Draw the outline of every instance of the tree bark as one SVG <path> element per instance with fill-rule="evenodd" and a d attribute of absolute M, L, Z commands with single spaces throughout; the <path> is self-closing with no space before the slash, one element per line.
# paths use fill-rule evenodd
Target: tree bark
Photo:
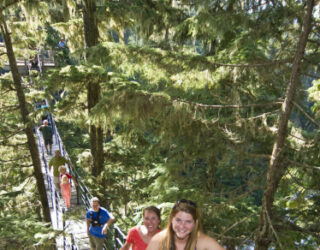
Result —
<path fill-rule="evenodd" d="M 267 174 L 267 180 L 263 198 L 262 201 L 262 206 L 260 214 L 260 219 L 259 230 L 256 237 L 255 246 L 255 250 L 267 250 L 269 245 L 274 237 L 273 236 L 277 237 L 271 223 L 272 213 L 272 207 L 275 193 L 282 177 L 286 169 L 286 165 L 282 163 L 283 151 L 284 143 L 287 136 L 287 128 L 294 101 L 295 94 L 299 80 L 299 68 L 303 57 L 309 34 L 311 30 L 312 11 L 314 4 L 314 0 L 308 0 L 304 17 L 302 29 L 294 59 L 289 84 L 286 91 L 286 97 L 283 103 L 278 123 L 278 132 L 275 140 Z"/>
<path fill-rule="evenodd" d="M 85 43 L 86 49 L 97 45 L 98 43 L 99 34 L 97 25 L 97 21 L 95 17 L 96 7 L 96 0 L 83 0 L 83 15 L 84 29 Z M 93 162 L 92 175 L 97 176 L 100 174 L 103 169 L 104 165 L 103 140 L 103 130 L 100 125 L 98 127 L 90 123 L 89 134 L 90 132 L 90 141 L 91 153 L 93 158 Z M 88 82 L 87 93 L 88 111 L 90 116 L 91 111 L 94 106 L 99 102 L 100 96 L 100 84 L 96 82 Z M 89 55 L 87 51 L 86 59 Z"/>
<path fill-rule="evenodd" d="M 14 84 L 19 104 L 19 107 L 23 122 L 25 126 L 25 132 L 27 137 L 27 141 L 32 160 L 37 186 L 41 201 L 45 222 L 51 222 L 50 213 L 46 192 L 43 176 L 41 170 L 41 165 L 40 161 L 39 154 L 36 142 L 33 132 L 33 125 L 29 117 L 29 112 L 27 108 L 24 92 L 21 82 L 21 78 L 17 66 L 15 56 L 13 51 L 10 33 L 9 34 L 4 16 L 0 12 L 0 26 L 4 39 L 8 58 L 12 74 Z"/>

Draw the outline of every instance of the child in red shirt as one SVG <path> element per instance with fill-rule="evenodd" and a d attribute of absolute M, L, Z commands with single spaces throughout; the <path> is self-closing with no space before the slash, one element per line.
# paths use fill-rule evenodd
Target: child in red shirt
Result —
<path fill-rule="evenodd" d="M 59 175 L 61 182 L 60 180 L 61 193 L 65 201 L 66 207 L 69 208 L 70 208 L 71 204 L 70 205 L 71 195 L 71 183 L 68 181 L 72 179 L 72 180 L 77 187 L 78 183 L 73 179 L 71 175 L 66 172 L 66 166 L 63 165 L 58 168 L 60 175 Z"/>
<path fill-rule="evenodd" d="M 71 205 L 70 203 L 71 197 L 71 184 L 70 184 L 68 176 L 66 174 L 62 176 L 61 181 L 61 192 L 66 205 L 66 208 L 69 209 Z"/>

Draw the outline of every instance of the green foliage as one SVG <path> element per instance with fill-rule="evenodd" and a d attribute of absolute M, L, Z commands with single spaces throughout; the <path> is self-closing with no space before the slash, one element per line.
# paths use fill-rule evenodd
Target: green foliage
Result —
<path fill-rule="evenodd" d="M 48 249 L 48 246 L 52 245 L 52 240 L 56 234 L 49 225 L 41 221 L 41 208 L 33 176 L 33 170 L 30 157 L 27 150 L 26 137 L 23 132 L 24 127 L 21 123 L 16 103 L 16 98 L 14 92 L 8 91 L 4 82 L 8 82 L 8 79 L 2 77 L 0 90 L 2 94 L 1 101 L 1 107 L 3 108 L 0 113 L 0 118 L 1 122 L 0 129 L 0 136 L 1 140 L 0 149 L 0 191 L 0 237 L 1 241 L 0 245 L 1 249 L 29 249 L 33 247 L 37 249 Z"/>
<path fill-rule="evenodd" d="M 49 46 L 52 49 L 56 48 L 60 40 L 61 39 L 59 33 L 49 24 L 51 23 L 45 23 L 44 27 L 46 31 L 47 35 L 45 40 L 45 44 Z"/>
<path fill-rule="evenodd" d="M 18 55 L 31 55 L 35 51 L 25 50 L 26 46 L 34 47 L 38 44 L 54 47 L 61 36 L 65 37 L 76 65 L 61 64 L 55 69 L 46 73 L 35 81 L 45 90 L 28 90 L 27 97 L 29 102 L 46 97 L 57 102 L 52 110 L 66 147 L 89 189 L 106 202 L 116 216 L 122 228 L 127 229 L 141 221 L 141 209 L 148 205 L 155 204 L 162 208 L 164 225 L 173 203 L 182 197 L 196 201 L 201 209 L 204 231 L 218 239 L 226 245 L 241 248 L 252 244 L 257 229 L 262 196 L 264 191 L 270 154 L 276 133 L 280 106 L 275 102 L 284 97 L 291 71 L 291 63 L 300 31 L 303 9 L 303 4 L 292 1 L 267 1 L 261 6 L 255 1 L 193 1 L 192 7 L 182 0 L 180 6 L 173 6 L 170 1 L 99 1 L 96 16 L 99 23 L 100 44 L 84 50 L 82 18 L 76 10 L 75 2 L 51 3 L 52 10 L 43 7 L 38 15 L 31 3 L 16 13 L 27 13 L 28 24 L 22 20 L 11 24 L 15 48 Z M 284 249 L 294 249 L 298 246 L 308 249 L 320 244 L 317 235 L 319 197 L 317 192 L 319 188 L 318 179 L 319 139 L 318 131 L 310 131 L 298 127 L 297 121 L 302 116 L 296 115 L 290 124 L 284 152 L 283 164 L 289 165 L 276 194 L 272 221 L 279 240 L 272 238 L 274 247 L 280 246 Z M 1 165 L 3 174 L 0 178 L 6 191 L 0 210 L 9 213 L 8 205 L 20 203 L 22 181 L 31 176 L 30 168 L 26 166 L 20 171 L 20 165 L 26 164 L 25 159 L 14 160 L 9 172 Z M 99 177 L 90 176 L 93 161 L 89 148 L 89 137 L 88 130 L 90 123 L 104 127 L 104 148 L 105 168 Z M 0 160 L 8 161 L 14 157 L 18 148 L 22 154 L 20 142 L 25 142 L 25 137 L 20 133 L 14 136 L 4 137 Z M 23 127 L 16 112 L 3 111 L 1 115 L 0 135 L 10 135 Z M 28 238 L 27 244 L 43 243 L 47 237 L 55 237 L 33 218 L 30 223 L 33 232 L 39 232 L 35 238 L 19 230 L 20 239 Z M 308 43 L 306 59 L 300 71 L 306 73 L 317 70 L 318 54 L 315 43 Z M 101 89 L 99 101 L 88 115 L 87 90 L 88 84 L 99 84 Z M 309 91 L 309 99 L 314 102 L 313 111 L 318 114 L 318 81 L 314 81 Z M 4 75 L 0 82 L 3 92 L 12 89 L 12 80 Z M 9 94 L 7 98 L 1 96 L 1 106 L 15 106 L 14 96 Z M 35 15 L 40 22 L 32 22 L 31 15 Z M 82 57 L 85 52 L 89 55 L 85 63 Z M 310 36 L 315 40 L 319 39 L 316 32 Z M 44 23 L 51 17 L 50 27 Z M 40 114 L 33 112 L 34 119 Z M 23 212 L 18 219 L 25 218 Z"/>

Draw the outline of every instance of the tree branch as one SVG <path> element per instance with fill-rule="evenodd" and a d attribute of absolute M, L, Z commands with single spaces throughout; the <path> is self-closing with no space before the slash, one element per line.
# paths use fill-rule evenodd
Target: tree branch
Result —
<path fill-rule="evenodd" d="M 233 240 L 241 241 L 245 239 L 245 237 L 235 237 L 227 236 L 213 232 L 209 231 L 209 235 L 210 234 L 218 238 L 218 239 Z"/>
<path fill-rule="evenodd" d="M 320 76 L 313 75 L 308 73 L 303 73 L 301 74 L 315 79 L 320 79 Z"/>
<path fill-rule="evenodd" d="M 265 210 L 266 216 L 267 218 L 272 231 L 276 239 L 280 246 L 281 249 L 282 247 L 281 243 L 278 236 L 278 235 L 273 226 L 273 224 L 271 220 L 267 209 Z"/>
<path fill-rule="evenodd" d="M 15 162 L 14 167 L 13 166 L 9 168 L 12 169 L 18 169 L 25 168 L 29 168 L 33 166 L 33 164 L 26 165 L 20 164 L 16 164 Z"/>
<path fill-rule="evenodd" d="M 258 213 L 254 213 L 250 215 L 235 223 L 231 226 L 221 233 L 221 235 L 223 235 L 227 232 L 231 230 L 231 229 L 244 222 L 253 216 L 257 214 Z"/>
<path fill-rule="evenodd" d="M 287 159 L 283 159 L 286 161 L 284 162 L 291 163 L 289 164 L 295 165 L 299 167 L 308 168 L 318 170 L 320 171 L 320 167 L 318 166 L 314 166 L 302 163 L 296 162 L 298 161 L 294 161 Z"/>
<path fill-rule="evenodd" d="M 297 231 L 308 234 L 311 234 L 315 236 L 319 237 L 320 230 L 319 229 L 320 228 L 319 225 L 313 227 L 305 228 L 300 227 L 293 223 L 278 216 L 273 216 L 273 219 L 276 219 L 278 222 L 279 220 L 283 223 L 283 227 L 282 225 L 278 225 L 276 226 L 280 228 L 285 227 L 285 229 L 289 228 L 295 231 Z M 318 229 L 314 229 L 315 228 L 316 228 Z"/>
<path fill-rule="evenodd" d="M 9 90 L 2 91 L 0 95 L 3 96 L 8 93 L 12 91 L 12 90 L 9 89 Z"/>
<path fill-rule="evenodd" d="M 319 63 L 317 59 L 317 61 L 313 61 L 304 56 L 303 59 L 305 61 L 311 64 L 312 65 L 318 66 Z"/>
<path fill-rule="evenodd" d="M 20 109 L 19 108 L 19 106 L 17 105 L 12 105 L 8 106 L 4 106 L 0 107 L 0 112 L 1 110 L 12 111 Z"/>
<path fill-rule="evenodd" d="M 24 128 L 19 130 L 14 131 L 14 133 L 9 135 L 8 136 L 3 138 L 2 141 L 2 142 L 16 135 L 16 134 L 21 132 L 24 131 Z"/>
<path fill-rule="evenodd" d="M 305 111 L 304 111 L 302 107 L 298 105 L 295 101 L 292 101 L 292 102 L 297 109 L 302 113 L 313 123 L 320 128 L 320 124 L 316 121 Z"/>
<path fill-rule="evenodd" d="M 297 167 L 309 168 L 313 169 L 320 170 L 320 166 L 314 166 L 302 163 L 296 162 L 298 161 L 293 161 L 286 158 L 283 159 L 283 160 L 288 163 L 294 165 L 299 166 Z M 271 156 L 272 155 L 262 154 L 256 154 L 243 152 L 243 154 L 244 154 L 251 157 L 257 158 L 270 160 Z"/>
<path fill-rule="evenodd" d="M 211 63 L 216 66 L 236 67 L 240 67 L 244 68 L 249 67 L 261 67 L 273 65 L 276 65 L 284 63 L 291 63 L 293 60 L 293 58 L 287 58 L 289 59 L 278 60 L 270 61 L 272 62 L 249 64 L 228 64 L 215 62 Z"/>
<path fill-rule="evenodd" d="M 8 144 L 3 141 L 0 141 L 0 145 L 1 144 L 4 146 L 9 147 L 13 147 L 26 146 L 27 144 L 27 142 L 23 143 L 12 144 Z"/>
<path fill-rule="evenodd" d="M 320 45 L 320 42 L 316 40 L 310 39 L 308 39 L 308 42 L 315 43 L 318 45 Z"/>
<path fill-rule="evenodd" d="M 187 103 L 196 107 L 205 108 L 221 109 L 222 108 L 243 108 L 260 107 L 269 106 L 282 105 L 283 102 L 278 101 L 263 103 L 252 104 L 242 105 L 213 105 L 197 103 L 189 101 L 187 101 L 179 99 L 174 99 L 173 102 L 176 102 Z"/>
<path fill-rule="evenodd" d="M 0 162 L 4 163 L 15 162 L 19 160 L 23 160 L 24 159 L 30 158 L 30 156 L 24 156 L 26 157 L 17 158 L 10 160 L 4 160 L 0 159 Z"/>
<path fill-rule="evenodd" d="M 253 120 L 254 119 L 258 119 L 265 116 L 270 115 L 280 110 L 278 109 L 275 110 L 270 112 L 268 112 L 264 113 L 257 116 L 252 117 L 242 118 L 243 119 Z"/>
<path fill-rule="evenodd" d="M 242 241 L 247 238 L 243 237 L 234 237 L 222 235 L 211 231 L 209 231 L 209 235 L 210 234 L 216 237 L 217 238 L 221 239 L 230 240 Z"/>

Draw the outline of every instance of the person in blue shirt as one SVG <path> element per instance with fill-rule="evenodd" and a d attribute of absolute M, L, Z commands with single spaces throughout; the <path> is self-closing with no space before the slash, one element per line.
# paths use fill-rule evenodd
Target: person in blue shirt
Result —
<path fill-rule="evenodd" d="M 65 48 L 66 47 L 65 40 L 62 38 L 59 42 L 58 44 L 59 48 Z"/>
<path fill-rule="evenodd" d="M 115 222 L 115 217 L 114 219 L 110 213 L 104 208 L 100 206 L 100 202 L 98 198 L 97 197 L 93 197 L 90 202 L 91 206 L 91 207 L 87 212 L 86 216 L 87 220 L 87 232 L 89 239 L 90 246 L 91 250 L 101 250 L 103 249 L 103 245 L 106 235 L 107 237 L 107 232 L 110 226 Z"/>

